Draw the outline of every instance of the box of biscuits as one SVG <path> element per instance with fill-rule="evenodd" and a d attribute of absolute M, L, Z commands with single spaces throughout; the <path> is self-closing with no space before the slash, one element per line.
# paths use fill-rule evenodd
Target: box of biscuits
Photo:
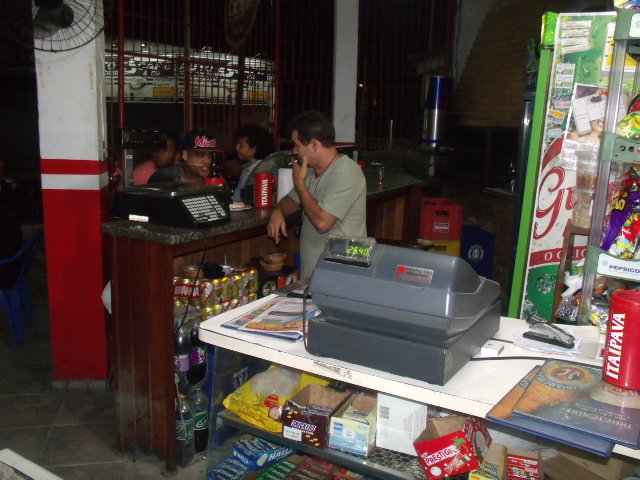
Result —
<path fill-rule="evenodd" d="M 328 434 L 331 417 L 351 394 L 341 392 L 316 384 L 310 384 L 284 403 L 281 419 L 283 426 L 283 437 L 310 445 L 322 449 L 326 448 L 328 441 Z"/>

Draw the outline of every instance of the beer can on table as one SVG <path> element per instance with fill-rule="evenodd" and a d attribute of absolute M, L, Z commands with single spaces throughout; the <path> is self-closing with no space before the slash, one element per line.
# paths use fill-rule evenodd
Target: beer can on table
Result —
<path fill-rule="evenodd" d="M 255 175 L 254 194 L 254 205 L 259 208 L 269 208 L 273 206 L 273 174 L 266 172 L 260 172 Z"/>
<path fill-rule="evenodd" d="M 613 293 L 611 297 L 603 367 L 603 380 L 621 388 L 633 390 L 640 390 L 640 291 L 621 290 Z"/>

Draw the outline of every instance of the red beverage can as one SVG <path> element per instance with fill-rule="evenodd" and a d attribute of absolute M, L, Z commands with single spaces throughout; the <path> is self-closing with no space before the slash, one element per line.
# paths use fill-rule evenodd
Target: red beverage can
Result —
<path fill-rule="evenodd" d="M 613 293 L 611 297 L 603 367 L 603 380 L 621 388 L 633 390 L 640 390 L 640 291 L 621 290 Z"/>
<path fill-rule="evenodd" d="M 269 208 L 273 206 L 273 174 L 266 172 L 262 172 L 255 175 L 254 195 L 254 205 L 259 208 Z"/>

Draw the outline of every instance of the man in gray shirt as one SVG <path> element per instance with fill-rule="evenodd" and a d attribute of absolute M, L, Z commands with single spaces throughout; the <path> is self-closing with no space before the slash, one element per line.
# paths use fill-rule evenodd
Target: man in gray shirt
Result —
<path fill-rule="evenodd" d="M 291 122 L 290 129 L 293 142 L 293 153 L 297 161 L 292 162 L 292 172 L 294 187 L 278 204 L 272 213 L 267 228 L 268 235 L 278 244 L 282 235 L 287 238 L 286 217 L 302 207 L 303 218 L 300 241 L 301 259 L 301 278 L 309 278 L 321 254 L 326 238 L 330 235 L 361 237 L 367 236 L 366 225 L 366 185 L 365 178 L 359 166 L 347 156 L 339 154 L 335 146 L 335 129 L 330 119 L 321 112 L 310 110 L 298 114 Z"/>

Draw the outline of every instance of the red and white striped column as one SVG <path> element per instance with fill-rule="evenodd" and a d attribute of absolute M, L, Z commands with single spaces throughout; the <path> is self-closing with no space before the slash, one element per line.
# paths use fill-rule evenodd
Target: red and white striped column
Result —
<path fill-rule="evenodd" d="M 106 121 L 103 87 L 104 43 L 102 35 L 83 47 L 71 51 L 53 53 L 36 51 L 36 61 L 42 189 L 49 298 L 49 308 L 54 374 L 54 381 L 81 380 L 103 380 L 107 378 L 107 366 L 106 313 L 101 301 L 101 295 L 104 285 L 104 251 L 101 224 L 108 216 L 108 171 L 106 159 L 105 125 Z"/>

